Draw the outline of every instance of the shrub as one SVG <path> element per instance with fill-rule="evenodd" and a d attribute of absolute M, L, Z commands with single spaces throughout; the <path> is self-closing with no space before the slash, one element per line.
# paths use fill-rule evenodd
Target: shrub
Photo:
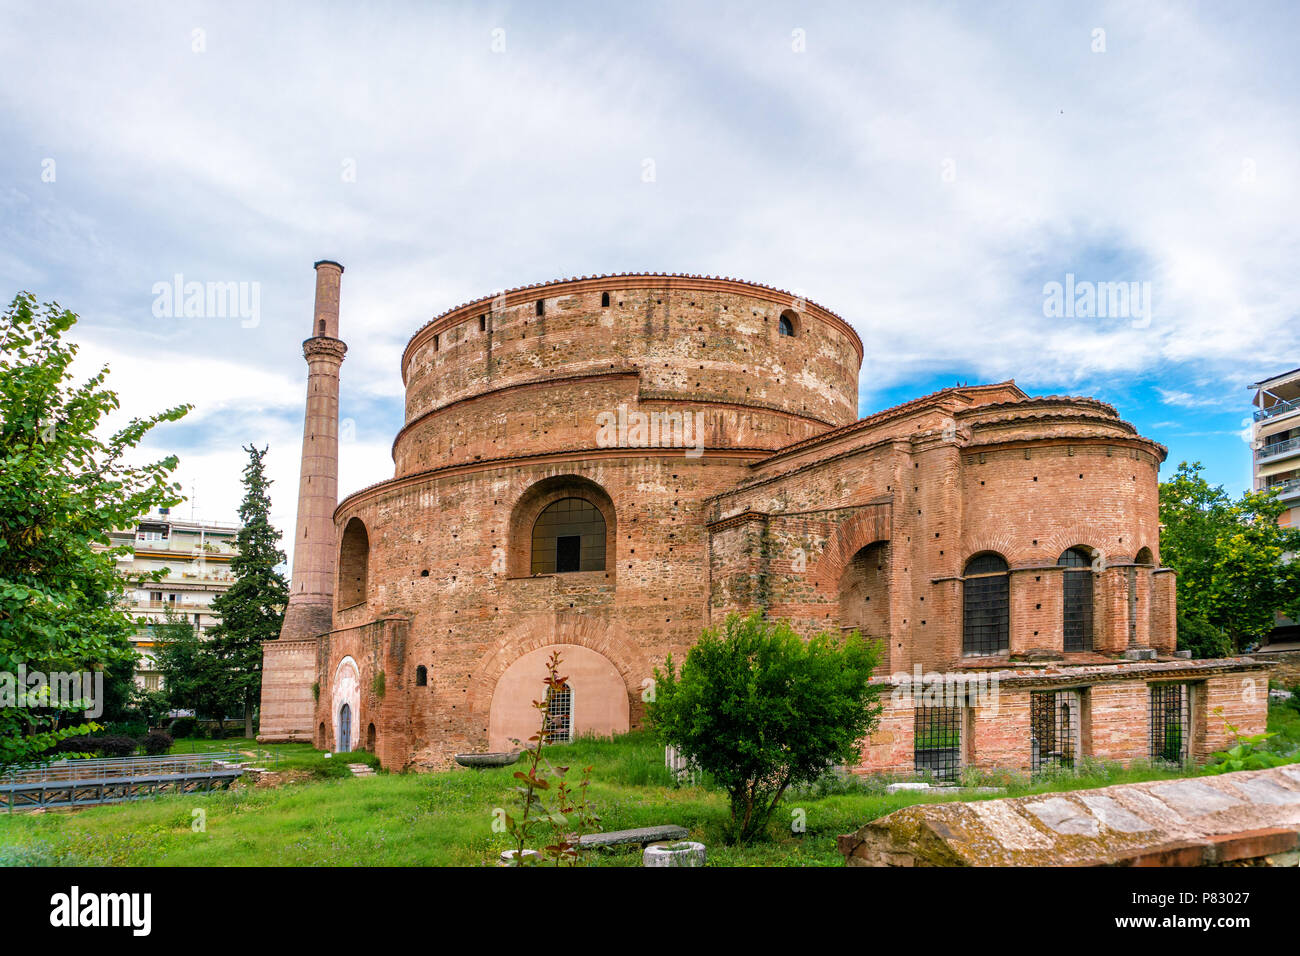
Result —
<path fill-rule="evenodd" d="M 174 742 L 173 737 L 164 731 L 154 730 L 143 737 L 139 742 L 147 755 L 155 756 L 165 754 L 169 751 Z"/>
<path fill-rule="evenodd" d="M 141 720 L 128 720 L 108 723 L 103 726 L 100 736 L 106 736 L 138 738 L 144 735 L 148 729 L 147 724 Z"/>
<path fill-rule="evenodd" d="M 1267 740 L 1277 735 L 1273 731 L 1249 736 L 1241 734 L 1238 727 L 1228 722 L 1223 716 L 1222 707 L 1215 707 L 1213 713 L 1223 721 L 1225 730 L 1236 742 L 1231 748 L 1213 753 L 1210 760 L 1202 769 L 1202 773 L 1211 775 L 1244 770 L 1266 769 L 1290 762 L 1288 757 L 1266 751 L 1263 746 Z"/>
<path fill-rule="evenodd" d="M 91 754 L 97 757 L 126 757 L 135 755 L 138 746 L 136 740 L 122 735 L 86 735 L 64 739 L 56 745 L 55 752 L 62 755 L 73 754 Z"/>
<path fill-rule="evenodd" d="M 103 735 L 93 738 L 96 748 L 95 752 L 104 757 L 125 757 L 132 756 L 136 753 L 138 746 L 136 740 L 130 737 L 121 735 Z"/>
<path fill-rule="evenodd" d="M 179 717 L 172 720 L 168 728 L 168 733 L 174 738 L 192 737 L 194 734 L 196 721 L 194 717 Z"/>
<path fill-rule="evenodd" d="M 722 630 L 706 629 L 677 674 L 670 655 L 663 673 L 656 668 L 654 698 L 646 708 L 659 739 L 686 755 L 728 794 L 732 810 L 728 840 L 746 844 L 762 833 L 788 787 L 815 782 L 836 764 L 857 763 L 861 743 L 879 718 L 878 689 L 869 682 L 880 655 L 877 647 L 854 633 L 846 638 L 827 632 L 805 641 L 785 622 L 767 622 L 757 613 L 748 617 L 728 616 Z"/>
<path fill-rule="evenodd" d="M 52 750 L 56 755 L 83 754 L 93 754 L 93 748 L 90 735 L 80 735 L 78 736 L 65 738 L 57 742 Z"/>

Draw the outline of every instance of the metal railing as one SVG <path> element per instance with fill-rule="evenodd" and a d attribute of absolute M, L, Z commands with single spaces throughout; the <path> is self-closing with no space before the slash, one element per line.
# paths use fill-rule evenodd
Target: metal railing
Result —
<path fill-rule="evenodd" d="M 1300 496 L 1300 478 L 1293 478 L 1267 486 L 1271 490 L 1276 489 L 1278 492 L 1278 497 L 1282 499 L 1288 499 L 1293 497 Z"/>
<path fill-rule="evenodd" d="M 1292 412 L 1300 411 L 1300 404 L 1285 401 L 1281 401 L 1271 406 L 1257 410 L 1253 414 L 1254 421 L 1263 421 L 1278 416 L 1288 414 Z"/>
<path fill-rule="evenodd" d="M 67 759 L 40 766 L 13 769 L 0 777 L 0 785 L 9 784 L 84 781 L 112 778 L 177 775 L 244 766 L 252 759 L 249 755 L 231 751 L 223 752 L 182 754 L 150 757 Z"/>
<path fill-rule="evenodd" d="M 9 812 L 54 808 L 80 807 L 125 802 L 171 794 L 202 794 L 229 787 L 248 770 L 251 763 L 272 756 L 278 764 L 278 756 L 264 751 L 249 753 L 224 751 L 147 757 L 68 759 L 42 766 L 30 766 L 11 770 L 0 777 L 0 807 Z"/>
<path fill-rule="evenodd" d="M 1287 454 L 1293 453 L 1300 450 L 1300 436 L 1271 444 L 1266 444 L 1257 451 L 1256 459 L 1261 460 Z"/>

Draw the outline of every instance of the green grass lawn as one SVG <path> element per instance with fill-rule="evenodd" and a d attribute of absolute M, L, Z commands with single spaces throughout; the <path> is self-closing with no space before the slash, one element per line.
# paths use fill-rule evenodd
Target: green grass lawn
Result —
<path fill-rule="evenodd" d="M 489 865 L 510 842 L 492 826 L 497 807 L 514 813 L 512 768 L 454 771 L 432 774 L 385 774 L 356 779 L 347 772 L 346 762 L 375 762 L 363 752 L 328 758 L 305 744 L 261 745 L 246 740 L 179 741 L 173 750 L 260 750 L 279 757 L 258 761 L 270 769 L 295 770 L 306 781 L 270 790 L 247 787 L 206 796 L 170 797 L 72 812 L 0 815 L 0 863 L 12 865 L 163 865 L 174 866 Z M 593 766 L 590 794 L 606 830 L 669 823 L 682 825 L 708 847 L 710 863 L 722 865 L 841 865 L 834 838 L 910 803 L 996 797 L 937 791 L 885 794 L 883 779 L 833 780 L 791 794 L 777 812 L 770 841 L 742 849 L 722 845 L 728 807 L 724 795 L 703 786 L 675 786 L 663 764 L 663 748 L 648 733 L 632 733 L 610 741 L 583 740 L 548 752 L 574 769 Z M 1083 772 L 1032 783 L 1012 773 L 968 777 L 967 783 L 1006 785 L 1006 795 L 1078 789 L 1182 775 L 1175 770 L 1104 765 L 1085 768 Z M 1269 725 L 1284 740 L 1300 745 L 1300 713 L 1275 705 Z M 640 865 L 640 852 L 626 850 L 598 852 L 592 859 L 602 865 Z M 791 834 L 789 824 L 794 810 L 804 811 L 806 833 Z M 194 831 L 195 809 L 206 811 L 205 828 Z"/>

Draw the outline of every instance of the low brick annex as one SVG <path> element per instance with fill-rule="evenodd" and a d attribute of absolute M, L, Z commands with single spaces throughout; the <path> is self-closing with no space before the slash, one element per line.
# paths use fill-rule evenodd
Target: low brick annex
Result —
<path fill-rule="evenodd" d="M 322 553 L 330 564 L 329 625 L 304 634 L 305 612 L 266 651 L 261 736 L 375 751 L 387 768 L 442 768 L 458 753 L 501 750 L 536 731 L 535 701 L 548 654 L 560 650 L 573 690 L 552 715 L 555 735 L 611 734 L 642 725 L 653 670 L 731 612 L 760 609 L 807 632 L 860 630 L 883 646 L 886 711 L 857 768 L 952 776 L 966 765 L 1031 768 L 1081 759 L 1187 759 L 1224 740 L 1222 714 L 1247 731 L 1263 729 L 1267 667 L 1248 658 L 1199 663 L 1174 657 L 1175 575 L 1160 564 L 1156 482 L 1166 449 L 1142 436 L 1109 405 L 1086 397 L 1028 395 L 1013 382 L 946 388 L 859 420 L 857 395 L 864 345 L 850 325 L 825 308 L 780 290 L 740 280 L 681 275 L 627 274 L 564 280 L 506 291 L 445 311 L 416 332 L 401 358 L 407 420 L 393 441 L 394 478 L 345 497 L 332 512 L 330 547 L 313 550 L 292 590 L 315 615 L 322 608 Z M 309 405 L 298 535 L 312 542 L 322 488 L 328 493 L 331 425 L 312 418 L 335 414 L 340 349 L 309 342 L 313 395 L 335 396 Z M 319 271 L 315 337 L 338 337 L 338 267 Z M 978 687 L 979 694 L 933 698 L 928 689 Z"/>

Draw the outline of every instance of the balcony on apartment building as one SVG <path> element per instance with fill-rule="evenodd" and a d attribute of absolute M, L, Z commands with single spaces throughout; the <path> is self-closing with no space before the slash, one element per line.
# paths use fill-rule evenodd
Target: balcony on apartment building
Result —
<path fill-rule="evenodd" d="M 1278 498 L 1283 501 L 1291 501 L 1300 500 L 1300 477 L 1294 477 L 1274 483 L 1270 483 L 1267 487 L 1278 491 Z"/>
<path fill-rule="evenodd" d="M 1300 436 L 1265 444 L 1256 450 L 1256 461 L 1266 461 L 1277 460 L 1295 455 L 1300 455 Z"/>
<path fill-rule="evenodd" d="M 1294 415 L 1300 417 L 1300 369 L 1295 369 L 1255 383 L 1250 387 L 1256 391 L 1254 401 L 1255 409 L 1253 416 L 1255 423 L 1271 422 L 1289 417 Z"/>
<path fill-rule="evenodd" d="M 1288 401 L 1279 401 L 1272 405 L 1256 410 L 1253 414 L 1254 421 L 1259 422 L 1270 420 L 1291 414 L 1300 413 L 1300 403 Z"/>
<path fill-rule="evenodd" d="M 159 552 L 192 556 L 229 557 L 236 552 L 233 542 L 209 539 L 201 542 L 197 539 L 169 538 L 143 539 L 137 536 L 132 544 L 137 554 L 144 552 L 150 553 Z"/>

